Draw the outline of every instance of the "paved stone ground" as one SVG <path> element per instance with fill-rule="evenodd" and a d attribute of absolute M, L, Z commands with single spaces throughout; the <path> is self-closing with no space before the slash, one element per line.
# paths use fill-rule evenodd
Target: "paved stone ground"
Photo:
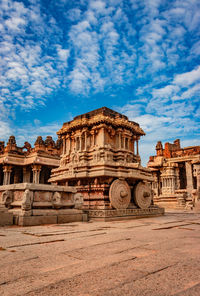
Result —
<path fill-rule="evenodd" d="M 141 296 L 145 295 L 152 296 L 200 296 L 200 214 L 170 212 L 162 217 L 110 222 L 75 223 L 55 225 L 24 227 L 0 227 L 0 295 L 45 295 L 94 296 L 109 296 L 113 295 L 118 296 L 128 295 Z"/>

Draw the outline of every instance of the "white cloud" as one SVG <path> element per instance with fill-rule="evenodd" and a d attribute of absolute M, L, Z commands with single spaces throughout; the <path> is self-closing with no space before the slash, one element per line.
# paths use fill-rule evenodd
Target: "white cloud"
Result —
<path fill-rule="evenodd" d="M 8 138 L 12 133 L 12 131 L 8 123 L 4 121 L 0 120 L 0 139 L 4 139 L 3 140 Z"/>
<path fill-rule="evenodd" d="M 174 84 L 182 85 L 183 86 L 192 84 L 198 80 L 200 80 L 200 66 L 197 67 L 197 68 L 189 72 L 187 72 L 182 74 L 176 75 L 173 81 Z"/>
<path fill-rule="evenodd" d="M 70 51 L 67 49 L 63 49 L 59 47 L 58 47 L 57 51 L 58 53 L 58 57 L 59 57 L 61 61 L 67 62 L 69 55 Z"/>

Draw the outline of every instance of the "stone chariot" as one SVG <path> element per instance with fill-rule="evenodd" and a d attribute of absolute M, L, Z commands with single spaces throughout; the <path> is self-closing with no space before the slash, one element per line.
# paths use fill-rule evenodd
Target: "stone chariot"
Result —
<path fill-rule="evenodd" d="M 152 194 L 150 185 L 153 180 L 150 170 L 141 166 L 141 160 L 139 154 L 139 140 L 145 133 L 136 122 L 130 121 L 126 116 L 105 107 L 98 109 L 76 117 L 72 121 L 64 123 L 58 134 L 63 139 L 63 151 L 59 168 L 53 169 L 51 176 L 49 181 L 57 185 L 64 185 L 75 186 L 78 192 L 83 196 L 84 204 L 84 210 L 88 212 L 89 218 L 106 220 L 120 218 L 142 217 L 163 214 L 163 210 L 153 205 Z"/>

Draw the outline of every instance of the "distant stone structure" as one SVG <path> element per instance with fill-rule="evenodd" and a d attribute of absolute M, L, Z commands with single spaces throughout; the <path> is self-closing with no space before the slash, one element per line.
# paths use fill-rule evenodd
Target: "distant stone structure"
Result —
<path fill-rule="evenodd" d="M 51 173 L 51 169 L 59 166 L 60 157 L 62 146 L 62 141 L 59 137 L 56 143 L 55 143 L 51 136 L 47 136 L 45 142 L 40 135 L 35 142 L 33 149 L 30 143 L 25 142 L 23 147 L 18 147 L 14 136 L 10 136 L 6 146 L 4 142 L 0 141 L 0 185 L 6 185 L 20 183 L 24 183 L 47 184 Z"/>
<path fill-rule="evenodd" d="M 83 196 L 84 204 L 84 210 L 88 213 L 90 218 L 102 219 L 106 220 L 118 217 L 140 217 L 152 215 L 158 215 L 163 213 L 163 209 L 153 206 L 150 183 L 153 179 L 150 170 L 141 166 L 139 152 L 139 138 L 145 134 L 137 122 L 129 121 L 126 116 L 105 107 L 98 109 L 76 117 L 72 121 L 64 123 L 62 128 L 59 130 L 58 135 L 63 140 L 63 147 L 60 164 L 59 168 L 53 169 L 52 174 L 49 181 L 57 185 L 64 185 L 75 186 L 78 192 Z"/>
<path fill-rule="evenodd" d="M 49 135 L 44 142 L 40 135 L 36 141 L 33 148 L 28 142 L 25 142 L 23 147 L 18 147 L 14 136 L 10 136 L 7 144 L 5 147 L 4 142 L 0 142 L 0 225 L 9 225 L 13 224 L 22 225 L 34 225 L 54 223 L 59 223 L 88 220 L 86 216 L 80 208 L 83 202 L 80 196 L 77 195 L 75 187 L 61 186 L 54 186 L 49 184 L 48 180 L 50 176 L 51 169 L 59 166 L 62 143 L 62 139 L 58 138 L 56 144 Z"/>
<path fill-rule="evenodd" d="M 148 163 L 148 167 L 152 171 L 154 180 L 152 184 L 152 188 L 154 193 L 154 202 L 157 204 L 166 208 L 189 209 L 194 207 L 194 209 L 199 208 L 200 198 L 200 146 L 193 146 L 182 148 L 181 149 L 180 140 L 176 139 L 173 144 L 169 143 L 165 143 L 164 149 L 162 143 L 158 140 L 156 147 L 156 156 L 151 156 Z"/>

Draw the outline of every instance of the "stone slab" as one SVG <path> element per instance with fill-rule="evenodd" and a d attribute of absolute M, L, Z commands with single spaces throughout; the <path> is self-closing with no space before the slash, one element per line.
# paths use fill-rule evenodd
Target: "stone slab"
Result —
<path fill-rule="evenodd" d="M 23 226 L 31 226 L 47 224 L 57 224 L 57 216 L 19 216 L 18 223 L 18 225 Z"/>
<path fill-rule="evenodd" d="M 64 223 L 75 222 L 79 222 L 83 221 L 83 217 L 82 213 L 78 213 L 80 214 L 72 214 L 60 215 L 56 218 L 58 218 L 57 223 Z"/>
<path fill-rule="evenodd" d="M 8 225 L 12 225 L 13 223 L 13 214 L 6 211 L 4 212 L 5 211 L 0 211 L 0 226 Z"/>
<path fill-rule="evenodd" d="M 54 224 L 59 224 L 73 222 L 86 222 L 88 221 L 88 217 L 87 213 L 82 213 L 84 212 L 80 210 L 76 210 L 72 209 L 73 210 L 69 210 L 64 213 L 60 214 L 44 215 L 44 213 L 41 214 L 43 215 L 25 216 L 19 216 L 17 220 L 15 221 L 17 225 L 24 226 L 33 226 L 37 225 Z"/>

